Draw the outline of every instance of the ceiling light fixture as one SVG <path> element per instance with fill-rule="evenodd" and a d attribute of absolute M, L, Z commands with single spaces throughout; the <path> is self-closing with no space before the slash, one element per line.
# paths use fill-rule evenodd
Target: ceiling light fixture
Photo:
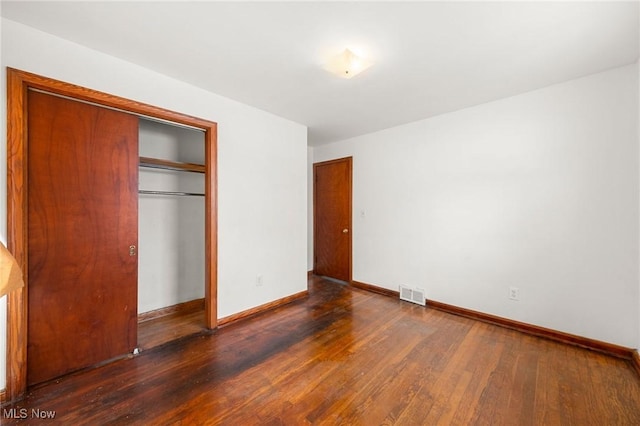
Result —
<path fill-rule="evenodd" d="M 373 63 L 357 55 L 349 49 L 345 49 L 342 53 L 332 58 L 328 64 L 327 69 L 331 72 L 343 78 L 351 78 L 370 67 Z"/>

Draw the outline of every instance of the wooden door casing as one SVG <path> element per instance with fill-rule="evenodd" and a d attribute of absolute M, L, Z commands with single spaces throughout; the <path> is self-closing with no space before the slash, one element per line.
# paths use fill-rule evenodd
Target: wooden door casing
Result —
<path fill-rule="evenodd" d="M 28 273 L 30 261 L 27 254 L 28 238 L 27 209 L 27 186 L 29 166 L 27 152 L 28 90 L 34 89 L 146 117 L 188 126 L 202 130 L 205 135 L 205 326 L 212 329 L 217 327 L 217 141 L 217 126 L 215 122 L 172 111 L 162 108 L 31 73 L 7 67 L 7 247 L 24 273 L 25 287 L 11 292 L 6 296 L 7 304 L 6 386 L 4 394 L 0 393 L 0 402 L 18 401 L 27 391 L 27 325 L 29 290 L 30 285 Z"/>
<path fill-rule="evenodd" d="M 137 346 L 137 255 L 129 246 L 137 246 L 138 212 L 138 118 L 133 115 L 30 90 L 28 96 L 28 161 L 30 166 L 28 176 L 28 247 L 29 265 L 28 348 L 27 383 L 32 385 L 130 353 Z"/>
<path fill-rule="evenodd" d="M 314 164 L 314 274 L 333 278 L 347 282 L 351 282 L 352 254 L 352 157 Z"/>

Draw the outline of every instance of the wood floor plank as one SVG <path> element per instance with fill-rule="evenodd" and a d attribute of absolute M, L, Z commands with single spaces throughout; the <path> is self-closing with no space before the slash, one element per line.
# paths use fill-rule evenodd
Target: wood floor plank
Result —
<path fill-rule="evenodd" d="M 138 323 L 138 348 L 142 351 L 150 349 L 175 340 L 191 335 L 200 333 L 206 330 L 204 308 L 195 311 L 184 313 L 180 312 L 174 313 L 144 321 Z"/>
<path fill-rule="evenodd" d="M 138 356 L 75 374 L 30 390 L 25 400 L 3 407 L 1 424 L 41 424 L 40 418 L 11 419 L 12 409 L 55 411 L 57 424 L 167 425 L 369 425 L 373 424 L 418 425 L 432 424 L 549 425 L 561 424 L 590 425 L 640 425 L 640 378 L 627 361 L 404 302 L 313 277 L 309 281 L 310 297 L 208 333 L 204 331 L 143 352 Z"/>

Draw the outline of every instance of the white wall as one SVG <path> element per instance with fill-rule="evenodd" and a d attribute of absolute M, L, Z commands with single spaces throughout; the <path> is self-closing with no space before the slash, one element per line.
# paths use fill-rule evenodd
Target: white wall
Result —
<path fill-rule="evenodd" d="M 638 106 L 639 104 L 638 111 L 638 142 L 640 145 L 640 60 L 636 62 L 636 66 L 638 73 Z M 640 351 L 640 278 L 638 282 L 639 289 L 638 292 L 638 330 L 637 343 L 636 348 Z M 640 277 L 640 257 L 638 262 L 639 274 L 639 279 Z M 640 32 L 638 32 L 638 37 L 640 40 Z M 640 9 L 638 9 L 639 18 L 640 16 Z"/>
<path fill-rule="evenodd" d="M 353 155 L 353 279 L 397 291 L 399 284 L 424 287 L 433 300 L 629 347 L 638 345 L 639 289 L 638 285 L 639 233 L 638 70 L 635 64 L 490 103 L 325 146 L 314 147 L 314 162 Z M 520 301 L 510 301 L 507 296 L 510 285 L 520 288 Z"/>
<path fill-rule="evenodd" d="M 307 193 L 306 176 L 306 128 L 302 126 L 138 66 L 66 41 L 8 20 L 2 20 L 1 121 L 5 126 L 6 80 L 5 66 L 9 66 L 217 122 L 218 126 L 218 236 L 219 240 L 218 315 L 224 317 L 307 289 L 306 272 Z M 6 242 L 6 173 L 0 172 L 0 239 Z M 6 131 L 0 133 L 0 170 L 6 170 Z M 256 287 L 256 277 L 260 273 L 264 277 L 262 286 Z M 4 363 L 0 363 L 0 375 L 5 374 Z M 0 320 L 0 327 L 5 325 L 4 315 Z M 0 344 L 4 345 L 4 333 Z"/>
<path fill-rule="evenodd" d="M 308 202 L 307 206 L 308 216 L 307 220 L 309 225 L 307 235 L 307 270 L 312 271 L 314 267 L 313 254 L 314 241 L 313 236 L 314 229 L 313 228 L 313 174 L 314 152 L 313 147 L 308 147 L 307 160 L 308 173 L 307 176 L 307 184 Z"/>

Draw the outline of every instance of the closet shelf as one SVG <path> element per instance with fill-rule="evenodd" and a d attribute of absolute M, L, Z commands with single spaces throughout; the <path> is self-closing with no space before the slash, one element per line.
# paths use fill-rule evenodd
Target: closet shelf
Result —
<path fill-rule="evenodd" d="M 205 166 L 200 164 L 186 163 L 176 162 L 168 160 L 154 158 L 148 157 L 139 157 L 139 165 L 143 167 L 161 169 L 177 171 L 185 171 L 190 172 L 205 173 Z"/>

